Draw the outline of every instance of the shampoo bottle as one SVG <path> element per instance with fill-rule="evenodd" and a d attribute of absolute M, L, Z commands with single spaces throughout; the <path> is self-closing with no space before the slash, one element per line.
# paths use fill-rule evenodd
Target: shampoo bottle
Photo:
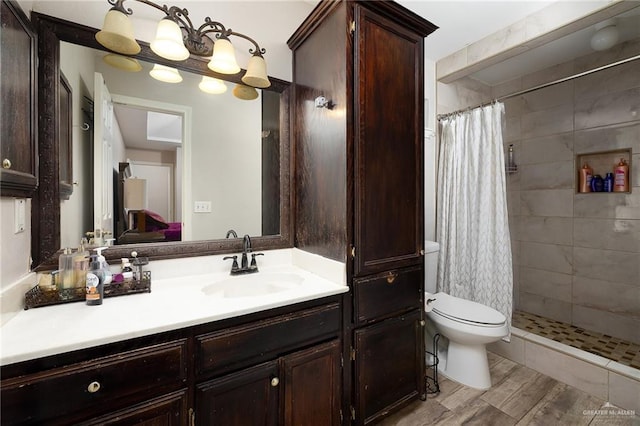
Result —
<path fill-rule="evenodd" d="M 122 273 L 124 282 L 129 283 L 134 280 L 133 279 L 133 271 L 132 267 L 128 258 L 121 258 L 122 263 L 121 268 Z"/>
<path fill-rule="evenodd" d="M 91 255 L 90 260 L 90 266 L 86 276 L 86 301 L 87 305 L 102 305 L 104 294 L 104 285 L 105 273 L 99 260 L 97 255 Z"/>
<path fill-rule="evenodd" d="M 619 164 L 615 167 L 614 174 L 614 181 L 613 192 L 629 192 L 629 168 L 625 160 L 621 157 Z"/>
<path fill-rule="evenodd" d="M 580 170 L 579 192 L 584 193 L 591 192 L 591 183 L 593 172 L 586 162 Z"/>

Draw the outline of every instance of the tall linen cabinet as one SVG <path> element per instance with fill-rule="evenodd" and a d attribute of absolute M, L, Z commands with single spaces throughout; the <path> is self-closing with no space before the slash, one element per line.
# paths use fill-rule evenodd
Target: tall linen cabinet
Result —
<path fill-rule="evenodd" d="M 389 1 L 321 1 L 287 42 L 293 53 L 293 127 L 295 167 L 295 247 L 346 263 L 350 291 L 345 297 L 343 367 L 343 423 L 367 424 L 378 420 L 416 398 L 425 398 L 424 367 L 423 259 L 424 221 L 423 180 L 424 84 L 424 38 L 438 27 L 393 2 Z"/>

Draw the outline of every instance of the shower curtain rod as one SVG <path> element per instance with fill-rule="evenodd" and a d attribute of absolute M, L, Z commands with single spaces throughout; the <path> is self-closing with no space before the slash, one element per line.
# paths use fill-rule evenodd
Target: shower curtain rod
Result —
<path fill-rule="evenodd" d="M 440 120 L 456 114 L 489 105 L 493 103 L 507 99 L 525 94 L 544 88 L 571 80 L 600 71 L 620 65 L 639 59 L 640 59 L 640 54 L 632 57 L 628 58 L 602 66 L 566 77 L 546 83 L 524 90 L 499 97 L 489 102 L 486 102 L 473 107 L 469 107 L 449 113 L 437 115 L 437 119 Z"/>

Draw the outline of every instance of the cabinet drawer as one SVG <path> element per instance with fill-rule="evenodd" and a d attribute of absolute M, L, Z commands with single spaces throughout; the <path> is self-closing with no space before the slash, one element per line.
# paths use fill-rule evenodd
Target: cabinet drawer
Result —
<path fill-rule="evenodd" d="M 271 359 L 304 345 L 315 343 L 339 335 L 341 320 L 341 312 L 338 302 L 327 305 L 275 317 L 253 323 L 239 326 L 216 332 L 195 336 L 196 373 L 200 377 L 216 373 L 227 372 Z"/>
<path fill-rule="evenodd" d="M 186 339 L 150 346 L 102 358 L 99 358 L 35 374 L 2 381 L 2 424 L 16 424 L 37 423 L 49 420 L 67 418 L 80 411 L 104 412 L 112 404 L 118 405 L 135 403 L 174 388 L 185 385 L 187 376 L 186 349 Z"/>
<path fill-rule="evenodd" d="M 421 307 L 421 301 L 423 297 L 422 291 L 423 271 L 421 267 L 388 272 L 367 278 L 354 280 L 354 312 L 356 323 L 364 323 L 375 319 L 387 317 Z"/>

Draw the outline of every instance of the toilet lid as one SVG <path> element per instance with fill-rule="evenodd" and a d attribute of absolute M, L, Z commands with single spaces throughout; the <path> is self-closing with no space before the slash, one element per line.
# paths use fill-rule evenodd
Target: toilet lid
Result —
<path fill-rule="evenodd" d="M 479 324 L 494 325 L 501 325 L 505 323 L 506 319 L 503 314 L 494 309 L 479 303 L 451 296 L 445 293 L 436 293 L 433 297 L 437 300 L 433 304 L 433 310 L 439 314 L 452 319 L 470 322 Z"/>

